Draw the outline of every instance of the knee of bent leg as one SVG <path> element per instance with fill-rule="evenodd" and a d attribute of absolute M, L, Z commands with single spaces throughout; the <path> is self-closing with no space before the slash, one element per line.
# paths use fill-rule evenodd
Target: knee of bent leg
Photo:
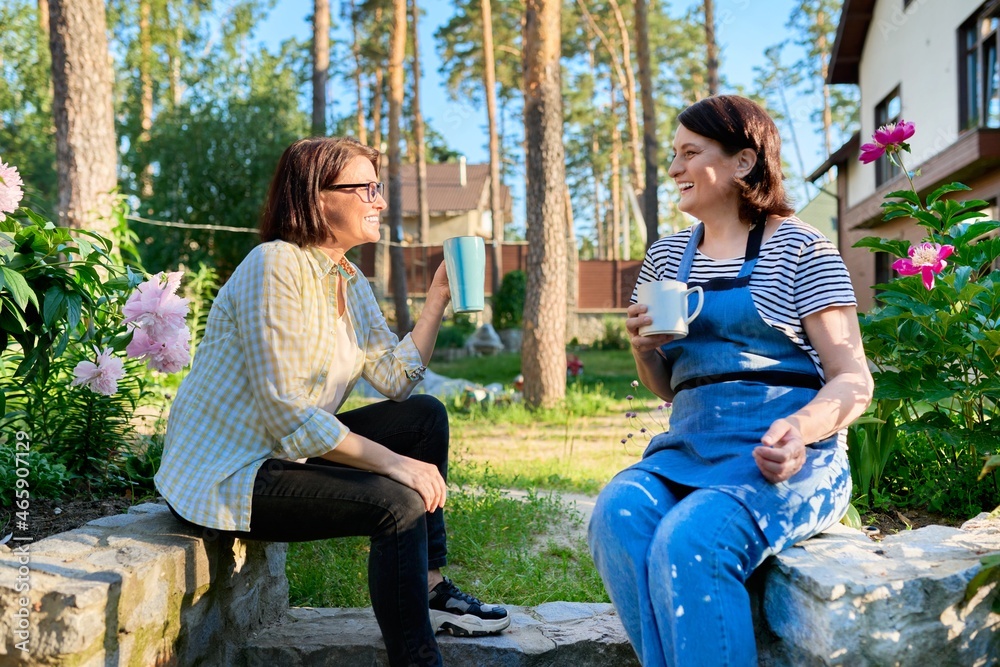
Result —
<path fill-rule="evenodd" d="M 433 395 L 427 394 L 415 394 L 406 399 L 406 402 L 411 405 L 420 414 L 432 419 L 435 423 L 443 420 L 447 423 L 447 410 L 443 403 Z"/>
<path fill-rule="evenodd" d="M 647 487 L 652 481 L 652 477 L 647 473 L 640 471 L 626 471 L 616 476 L 599 494 L 588 529 L 588 534 L 592 551 L 597 543 L 610 541 L 614 542 L 623 540 L 632 533 L 649 533 L 655 524 L 655 520 L 649 520 L 651 512 L 655 512 L 659 502 Z"/>
<path fill-rule="evenodd" d="M 741 507 L 733 500 L 731 508 L 724 497 L 721 501 L 714 501 L 710 498 L 698 498 L 696 503 L 680 503 L 659 527 L 650 547 L 650 557 L 652 561 L 670 564 L 672 571 L 695 576 L 710 571 L 730 571 L 740 576 L 747 576 L 750 565 L 746 554 L 758 545 L 748 543 L 741 522 L 733 520 L 730 510 L 741 511 Z"/>
<path fill-rule="evenodd" d="M 412 528 L 426 520 L 426 505 L 418 492 L 408 487 L 400 485 L 395 491 L 392 501 L 387 509 L 392 520 L 400 529 L 405 530 Z"/>

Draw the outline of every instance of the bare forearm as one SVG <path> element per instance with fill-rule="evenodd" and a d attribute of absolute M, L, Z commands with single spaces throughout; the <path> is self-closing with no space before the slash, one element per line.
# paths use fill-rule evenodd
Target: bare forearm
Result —
<path fill-rule="evenodd" d="M 657 351 L 641 352 L 633 348 L 633 356 L 635 360 L 639 381 L 653 393 L 665 401 L 672 401 L 675 395 L 670 386 L 670 377 L 662 357 Z"/>
<path fill-rule="evenodd" d="M 422 361 L 425 365 L 429 363 L 435 346 L 437 336 L 449 298 L 439 290 L 432 289 L 428 294 L 422 312 L 411 333 L 411 337 L 421 356 Z"/>
<path fill-rule="evenodd" d="M 869 373 L 844 373 L 833 378 L 819 391 L 815 398 L 786 419 L 795 424 L 806 444 L 815 443 L 828 437 L 848 426 L 862 414 L 871 401 L 872 389 L 872 380 Z"/>
<path fill-rule="evenodd" d="M 398 465 L 399 456 L 383 446 L 369 439 L 352 432 L 347 435 L 334 449 L 322 455 L 324 459 L 344 465 L 381 474 L 388 475 L 393 468 Z"/>

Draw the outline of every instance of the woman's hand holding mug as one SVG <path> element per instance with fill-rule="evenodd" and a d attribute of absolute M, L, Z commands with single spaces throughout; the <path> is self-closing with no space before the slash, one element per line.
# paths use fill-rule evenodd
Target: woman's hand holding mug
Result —
<path fill-rule="evenodd" d="M 656 350 L 661 346 L 672 341 L 675 336 L 668 334 L 658 334 L 646 336 L 640 334 L 639 329 L 652 324 L 652 318 L 647 314 L 648 308 L 645 304 L 631 304 L 627 310 L 626 329 L 634 352 L 638 354 L 647 354 Z"/>

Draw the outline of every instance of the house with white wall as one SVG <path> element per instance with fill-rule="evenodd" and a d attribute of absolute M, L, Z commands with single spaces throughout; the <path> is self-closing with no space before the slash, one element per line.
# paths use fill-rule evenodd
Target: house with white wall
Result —
<path fill-rule="evenodd" d="M 991 203 L 990 217 L 996 217 L 1000 186 L 1000 61 L 997 42 L 1000 29 L 1000 0 L 844 0 L 828 78 L 829 84 L 853 84 L 860 87 L 860 131 L 808 177 L 815 181 L 837 166 L 838 225 L 840 250 L 851 273 L 861 310 L 866 310 L 874 304 L 873 285 L 891 279 L 891 256 L 852 246 L 860 238 L 871 235 L 919 242 L 926 231 L 907 218 L 883 223 L 880 206 L 886 193 L 909 187 L 905 175 L 884 157 L 867 166 L 858 161 L 860 143 L 867 143 L 877 127 L 899 120 L 914 121 L 917 131 L 909 142 L 912 151 L 904 156 L 906 169 L 919 172 L 914 182 L 923 197 L 940 185 L 958 180 L 973 188 L 971 192 L 954 193 L 959 199 L 984 199 Z"/>

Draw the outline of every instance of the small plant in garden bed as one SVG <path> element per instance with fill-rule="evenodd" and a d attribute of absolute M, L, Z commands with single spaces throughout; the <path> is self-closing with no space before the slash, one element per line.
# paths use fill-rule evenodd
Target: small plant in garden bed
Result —
<path fill-rule="evenodd" d="M 671 402 L 658 402 L 652 407 L 647 407 L 637 410 L 633 404 L 636 398 L 630 394 L 625 397 L 630 407 L 625 416 L 628 422 L 629 430 L 626 436 L 621 439 L 621 444 L 626 446 L 636 443 L 644 448 L 653 437 L 668 430 L 668 422 Z M 632 380 L 631 384 L 632 390 L 637 390 L 641 384 L 636 380 Z"/>

